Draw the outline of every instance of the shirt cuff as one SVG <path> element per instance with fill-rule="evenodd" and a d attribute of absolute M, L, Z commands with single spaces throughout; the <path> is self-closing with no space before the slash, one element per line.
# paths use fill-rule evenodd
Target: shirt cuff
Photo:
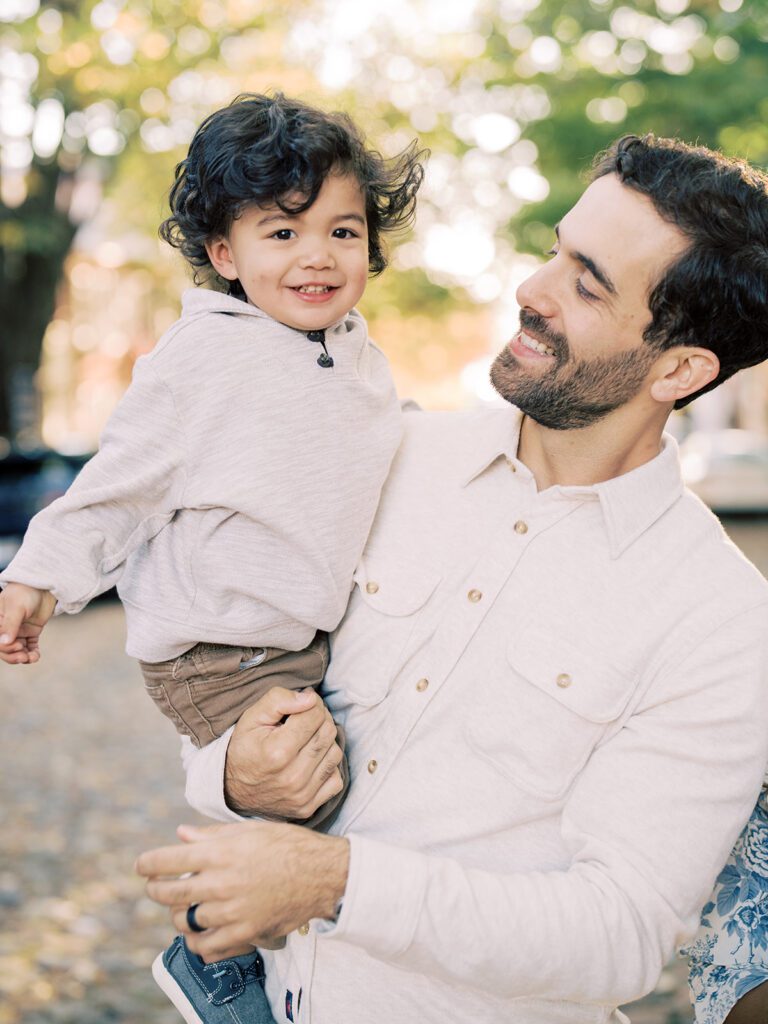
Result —
<path fill-rule="evenodd" d="M 186 788 L 185 793 L 187 801 L 193 809 L 204 815 L 219 821 L 238 821 L 247 820 L 232 810 L 227 806 L 224 794 L 224 776 L 227 748 L 235 727 L 231 727 L 220 737 L 201 748 L 195 747 L 187 736 L 181 737 L 181 755 L 183 766 L 186 772 Z"/>
<path fill-rule="evenodd" d="M 340 914 L 336 922 L 319 922 L 316 931 L 325 938 L 334 938 L 357 945 L 373 955 L 383 959 L 394 958 L 409 948 L 416 930 L 428 882 L 427 858 L 423 854 L 352 835 L 346 836 L 350 844 L 349 874 Z"/>

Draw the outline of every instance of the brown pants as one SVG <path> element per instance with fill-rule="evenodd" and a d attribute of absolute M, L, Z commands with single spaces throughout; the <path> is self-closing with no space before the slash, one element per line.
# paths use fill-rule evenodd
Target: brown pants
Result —
<path fill-rule="evenodd" d="M 177 658 L 158 663 L 139 662 L 148 694 L 181 734 L 188 736 L 200 748 L 220 736 L 241 717 L 242 713 L 273 687 L 280 686 L 293 690 L 320 687 L 328 665 L 329 651 L 327 634 L 319 631 L 308 647 L 301 651 L 294 652 L 273 648 L 246 648 L 201 642 Z M 341 803 L 350 784 L 346 755 L 339 766 L 343 782 L 342 790 L 314 813 L 306 823 L 314 827 L 320 823 L 330 824 L 328 819 Z M 345 737 L 341 727 L 337 725 L 337 742 L 344 751 Z"/>

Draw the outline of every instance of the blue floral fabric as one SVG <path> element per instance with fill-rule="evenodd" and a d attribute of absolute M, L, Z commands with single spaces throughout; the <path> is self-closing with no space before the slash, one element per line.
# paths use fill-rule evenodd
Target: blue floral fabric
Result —
<path fill-rule="evenodd" d="M 699 930 L 692 944 L 680 952 L 689 957 L 689 982 L 696 1024 L 721 1024 L 736 1002 L 750 990 L 768 980 L 768 789 L 763 788 L 754 811 L 717 880 L 711 899 L 703 909 Z"/>

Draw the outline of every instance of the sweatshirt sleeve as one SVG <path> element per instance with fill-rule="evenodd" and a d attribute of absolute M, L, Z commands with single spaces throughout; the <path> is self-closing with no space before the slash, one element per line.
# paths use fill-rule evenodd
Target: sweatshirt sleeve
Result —
<path fill-rule="evenodd" d="M 355 943 L 371 955 L 400 967 L 509 998 L 530 997 L 622 1004 L 649 992 L 676 946 L 694 932 L 703 903 L 756 799 L 768 752 L 768 644 L 765 606 L 738 616 L 681 656 L 675 667 L 661 672 L 623 728 L 598 748 L 575 781 L 563 811 L 561 829 L 571 857 L 561 870 L 504 873 L 466 866 L 452 859 L 396 846 L 362 835 L 351 835 L 350 874 L 339 921 L 321 940 Z"/>
<path fill-rule="evenodd" d="M 120 578 L 126 556 L 165 527 L 181 504 L 186 482 L 186 462 L 183 432 L 169 386 L 159 378 L 146 357 L 136 362 L 132 383 L 104 429 L 98 453 L 86 465 L 66 493 L 33 517 L 20 550 L 0 577 L 0 583 L 16 582 L 51 591 L 57 599 L 59 611 L 74 613 L 83 608 L 91 598 L 113 586 Z"/>

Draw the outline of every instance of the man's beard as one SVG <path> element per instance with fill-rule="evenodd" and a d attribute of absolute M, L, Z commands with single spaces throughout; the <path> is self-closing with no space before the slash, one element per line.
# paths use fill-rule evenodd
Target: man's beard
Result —
<path fill-rule="evenodd" d="M 622 353 L 585 360 L 576 360 L 571 357 L 567 338 L 550 330 L 545 318 L 522 310 L 520 317 L 521 330 L 528 331 L 556 352 L 554 365 L 538 377 L 528 373 L 506 346 L 495 359 L 491 369 L 491 381 L 498 394 L 542 426 L 558 430 L 576 429 L 587 427 L 628 402 L 638 393 L 658 353 L 648 345 Z"/>

